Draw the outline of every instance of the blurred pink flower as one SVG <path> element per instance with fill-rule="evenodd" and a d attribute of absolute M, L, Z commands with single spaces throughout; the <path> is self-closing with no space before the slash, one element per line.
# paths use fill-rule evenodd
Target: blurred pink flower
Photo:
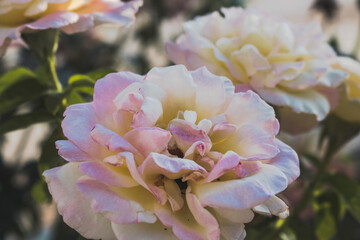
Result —
<path fill-rule="evenodd" d="M 69 139 L 56 142 L 59 154 L 70 163 L 44 172 L 50 191 L 65 222 L 85 237 L 93 239 L 204 239 L 243 239 L 245 235 L 244 224 L 251 221 L 255 212 L 287 218 L 289 213 L 286 204 L 274 195 L 285 189 L 299 174 L 298 155 L 288 146 L 275 137 L 279 130 L 279 125 L 272 108 L 251 91 L 235 93 L 233 84 L 226 78 L 213 75 L 204 67 L 191 72 L 181 65 L 162 68 L 153 68 L 145 77 L 128 72 L 113 73 L 97 81 L 94 92 L 94 102 L 74 105 L 67 108 L 62 125 L 64 135 Z"/>
<path fill-rule="evenodd" d="M 135 18 L 135 13 L 142 4 L 142 0 L 135 0 L 128 2 L 123 2 L 119 0 L 0 0 L 0 56 L 4 53 L 11 40 L 19 39 L 21 30 L 40 30 L 52 28 L 59 28 L 68 34 L 85 31 L 91 28 L 95 25 L 103 23 L 115 23 L 127 26 L 132 23 Z"/>
<path fill-rule="evenodd" d="M 189 21 L 184 24 L 185 33 L 180 36 L 175 43 L 167 42 L 167 51 L 170 58 L 174 63 L 186 65 L 190 70 L 205 66 L 214 74 L 228 77 L 235 84 L 239 84 L 236 90 L 251 89 L 258 93 L 265 101 L 275 106 L 279 106 L 279 113 L 281 123 L 283 116 L 293 121 L 286 120 L 283 128 L 293 132 L 299 132 L 309 129 L 325 118 L 330 110 L 332 102 L 336 102 L 336 93 L 335 89 L 347 75 L 343 72 L 332 68 L 329 61 L 336 56 L 332 49 L 327 43 L 319 25 L 315 22 L 307 25 L 296 25 L 274 17 L 254 11 L 241 9 L 243 8 L 222 8 L 223 17 L 217 12 Z"/>

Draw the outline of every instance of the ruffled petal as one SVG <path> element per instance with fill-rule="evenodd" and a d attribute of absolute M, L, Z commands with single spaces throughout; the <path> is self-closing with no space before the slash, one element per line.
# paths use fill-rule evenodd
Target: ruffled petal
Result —
<path fill-rule="evenodd" d="M 330 109 L 330 105 L 326 97 L 315 90 L 314 89 L 310 89 L 302 91 L 292 92 L 286 92 L 279 88 L 274 88 L 270 89 L 255 89 L 263 99 L 275 105 L 282 106 L 288 106 L 292 108 L 296 113 L 305 113 L 312 114 L 316 115 L 318 122 L 324 119 L 328 113 Z"/>
<path fill-rule="evenodd" d="M 191 74 L 197 87 L 196 94 L 196 108 L 195 110 L 198 115 L 199 119 L 209 118 L 210 117 L 218 114 L 227 104 L 231 96 L 234 92 L 234 87 L 230 80 L 224 77 L 215 76 L 206 69 L 206 67 L 203 67 L 191 72 Z M 211 91 L 211 97 L 209 94 Z"/>
<path fill-rule="evenodd" d="M 81 163 L 79 167 L 80 171 L 88 176 L 97 180 L 109 186 L 120 187 L 133 187 L 139 185 L 131 176 L 127 168 L 120 166 L 113 166 L 96 161 Z"/>
<path fill-rule="evenodd" d="M 75 145 L 69 141 L 65 140 L 59 140 L 57 141 L 56 142 L 56 147 L 58 150 L 58 154 L 62 157 L 67 161 L 72 162 L 78 162 L 87 161 L 91 159 L 91 157 L 83 151 L 81 150 Z"/>
<path fill-rule="evenodd" d="M 266 164 L 262 164 L 260 169 L 257 173 L 242 179 L 229 180 L 221 182 L 213 182 L 200 185 L 194 183 L 193 191 L 203 205 L 217 208 L 240 209 L 239 210 L 253 207 L 263 202 L 272 196 L 284 190 L 287 186 L 287 177 L 276 167 Z"/>
<path fill-rule="evenodd" d="M 155 177 L 161 174 L 165 176 L 170 179 L 177 179 L 192 172 L 197 171 L 203 174 L 206 174 L 206 170 L 200 166 L 192 160 L 181 158 L 172 158 L 162 154 L 155 153 L 151 153 L 139 167 L 138 169 L 142 176 L 143 175 L 145 179 Z"/>
<path fill-rule="evenodd" d="M 95 180 L 84 178 L 78 181 L 77 184 L 79 191 L 87 198 L 91 201 L 91 207 L 96 213 L 101 213 L 112 222 L 117 224 L 146 222 L 147 223 L 155 223 L 157 219 L 155 215 L 151 212 L 144 209 L 142 205 L 137 202 L 123 198 L 118 194 L 105 185 Z"/>
<path fill-rule="evenodd" d="M 299 161 L 297 154 L 292 148 L 281 141 L 277 139 L 276 138 L 276 142 L 279 148 L 280 152 L 279 154 L 272 159 L 271 160 L 263 161 L 264 163 L 269 164 L 278 168 L 286 175 L 288 182 L 288 184 L 292 183 L 295 179 L 297 179 L 300 174 Z"/>
<path fill-rule="evenodd" d="M 94 108 L 98 117 L 102 124 L 106 126 L 114 126 L 113 118 L 112 114 L 116 111 L 116 107 L 113 101 L 119 93 L 123 90 L 129 85 L 136 82 L 142 81 L 143 77 L 137 74 L 129 72 L 122 72 L 118 73 L 112 73 L 107 75 L 103 78 L 97 81 L 94 88 Z"/>
<path fill-rule="evenodd" d="M 123 137 L 130 143 L 146 158 L 151 152 L 155 152 L 160 153 L 165 151 L 170 140 L 171 136 L 170 132 L 159 128 L 154 127 L 150 128 L 140 127 L 141 128 L 136 128 L 128 132 Z"/>
<path fill-rule="evenodd" d="M 277 134 L 279 130 L 279 124 L 275 116 L 274 109 L 264 102 L 258 95 L 251 91 L 247 91 L 247 92 L 235 94 L 229 106 L 225 112 L 226 118 L 229 123 L 239 126 L 239 127 L 244 124 L 251 124 L 255 125 L 260 126 L 266 131 L 270 134 Z M 256 111 L 253 109 L 257 109 Z"/>
<path fill-rule="evenodd" d="M 69 106 L 64 113 L 65 117 L 61 125 L 65 136 L 74 144 L 80 149 L 85 152 L 89 155 L 93 157 L 94 159 L 103 158 L 106 152 L 106 148 L 104 148 L 93 140 L 91 136 L 91 132 L 94 128 L 98 121 L 98 119 L 94 111 L 93 104 L 91 103 L 86 103 L 82 104 L 78 104 Z"/>
<path fill-rule="evenodd" d="M 204 179 L 204 183 L 207 183 L 212 181 L 220 177 L 224 174 L 230 170 L 234 168 L 240 164 L 240 157 L 235 153 L 231 151 L 230 151 L 225 154 L 222 157 L 215 165 L 210 172 L 208 176 Z"/>
<path fill-rule="evenodd" d="M 237 153 L 242 159 L 249 160 L 260 160 L 269 159 L 275 157 L 279 152 L 278 147 L 275 142 L 275 137 L 271 135 L 264 130 L 253 125 L 242 125 L 236 132 L 227 138 L 223 141 L 213 145 L 212 151 L 218 151 L 224 153 L 231 150 Z"/>
<path fill-rule="evenodd" d="M 86 238 L 95 239 L 114 239 L 115 237 L 111 228 L 111 222 L 100 214 L 96 213 L 92 210 L 89 202 L 81 195 L 76 186 L 76 182 L 82 174 L 78 169 L 78 163 L 68 163 L 61 167 L 51 169 L 44 172 L 45 179 L 48 184 L 50 193 L 57 204 L 58 211 L 63 217 L 64 222 L 77 231 Z"/>
<path fill-rule="evenodd" d="M 184 153 L 196 142 L 202 142 L 206 144 L 206 150 L 210 150 L 211 146 L 211 141 L 209 137 L 205 131 L 197 127 L 196 125 L 181 119 L 173 119 L 169 124 L 169 129 L 171 133 L 175 140 L 177 147 Z"/>

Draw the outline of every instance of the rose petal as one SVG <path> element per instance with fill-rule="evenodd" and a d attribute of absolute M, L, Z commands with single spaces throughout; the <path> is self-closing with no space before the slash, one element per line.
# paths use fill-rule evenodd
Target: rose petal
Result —
<path fill-rule="evenodd" d="M 159 240 L 178 240 L 178 238 L 172 233 L 171 229 L 166 228 L 159 220 L 155 223 L 151 224 L 146 223 L 128 224 L 118 224 L 112 223 L 112 228 L 115 234 L 117 239 L 121 240 L 136 239 Z"/>
<path fill-rule="evenodd" d="M 140 127 L 141 128 L 136 128 L 128 132 L 123 137 L 130 143 L 146 158 L 151 152 L 155 152 L 160 153 L 165 151 L 170 140 L 171 136 L 170 132 L 159 128 L 153 127 L 152 128 Z"/>
<path fill-rule="evenodd" d="M 87 161 L 91 159 L 86 153 L 81 150 L 75 145 L 69 141 L 63 140 L 60 140 L 56 141 L 56 147 L 58 150 L 58 154 L 62 157 L 67 161 L 72 162 L 80 162 Z"/>
<path fill-rule="evenodd" d="M 281 141 L 277 139 L 276 142 L 278 145 L 280 152 L 277 156 L 270 160 L 264 161 L 264 163 L 269 164 L 278 168 L 286 175 L 288 182 L 288 184 L 292 183 L 300 174 L 299 161 L 297 154 L 292 148 Z"/>
<path fill-rule="evenodd" d="M 77 183 L 78 188 L 81 193 L 92 202 L 91 206 L 94 211 L 98 213 L 102 213 L 105 217 L 111 220 L 111 222 L 119 224 L 128 223 L 135 223 L 142 222 L 153 223 L 157 221 L 156 216 L 149 211 L 147 211 L 137 202 L 123 198 L 120 195 L 113 191 L 105 185 L 95 180 L 89 179 L 83 178 L 85 179 L 80 179 Z"/>
<path fill-rule="evenodd" d="M 49 190 L 54 200 L 57 204 L 58 211 L 63 217 L 64 222 L 77 231 L 86 238 L 95 239 L 113 239 L 115 237 L 111 228 L 111 222 L 100 214 L 96 213 L 91 209 L 90 204 L 81 194 L 76 187 L 76 182 L 82 174 L 78 169 L 78 163 L 69 163 L 59 167 L 45 171 L 43 174 L 49 187 Z"/>
<path fill-rule="evenodd" d="M 107 165 L 97 161 L 95 162 L 89 162 L 81 163 L 79 167 L 80 171 L 92 178 L 94 178 L 99 181 L 109 186 L 120 187 L 133 187 L 139 185 L 131 176 L 127 168 L 119 166 L 113 166 Z"/>
<path fill-rule="evenodd" d="M 94 141 L 91 136 L 91 132 L 97 123 L 98 119 L 94 111 L 92 103 L 86 103 L 82 104 L 79 104 L 68 106 L 64 113 L 65 117 L 61 124 L 63 129 L 64 135 L 74 144 L 80 149 L 95 159 L 99 158 L 102 159 L 107 150 L 101 146 Z"/>
<path fill-rule="evenodd" d="M 138 168 L 139 172 L 143 175 L 145 179 L 149 179 L 161 174 L 165 176 L 170 179 L 177 179 L 182 177 L 192 172 L 197 171 L 204 174 L 206 173 L 206 170 L 200 166 L 192 160 L 181 158 L 173 158 L 166 156 L 162 154 L 154 153 L 150 153 L 143 163 Z"/>
<path fill-rule="evenodd" d="M 258 95 L 251 91 L 247 91 L 247 92 L 235 94 L 225 113 L 227 121 L 232 124 L 239 126 L 250 123 L 254 125 L 260 126 L 266 131 L 270 134 L 277 134 L 279 130 L 279 123 L 275 117 L 275 113 L 272 107 L 265 103 Z M 257 109 L 256 111 L 253 109 Z"/>
<path fill-rule="evenodd" d="M 278 168 L 267 164 L 263 164 L 260 171 L 248 177 L 241 179 L 229 180 L 222 182 L 213 182 L 200 185 L 197 184 L 193 186 L 193 191 L 199 199 L 203 206 L 208 206 L 218 208 L 239 209 L 239 210 L 253 207 L 263 202 L 272 196 L 284 190 L 287 186 L 287 178 Z"/>

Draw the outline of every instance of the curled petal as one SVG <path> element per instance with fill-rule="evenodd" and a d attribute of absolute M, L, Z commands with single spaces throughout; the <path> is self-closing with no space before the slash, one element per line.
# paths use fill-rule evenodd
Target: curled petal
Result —
<path fill-rule="evenodd" d="M 97 114 L 97 116 L 101 116 L 101 120 L 104 122 L 103 124 L 111 126 L 114 125 L 112 115 L 115 111 L 116 107 L 113 101 L 118 94 L 120 92 L 132 83 L 141 81 L 143 78 L 142 76 L 129 72 L 123 72 L 119 73 L 112 73 L 107 75 L 103 78 L 97 81 L 94 88 L 94 108 Z"/>
<path fill-rule="evenodd" d="M 104 151 L 105 149 L 98 145 L 92 138 L 90 133 L 94 128 L 98 121 L 98 119 L 94 111 L 93 105 L 90 103 L 83 104 L 78 104 L 69 106 L 64 113 L 65 118 L 62 123 L 62 126 L 64 134 L 68 139 L 80 149 L 85 152 L 86 152 L 94 158 L 102 158 L 104 155 Z"/>
<path fill-rule="evenodd" d="M 128 132 L 123 137 L 129 142 L 146 158 L 151 152 L 155 152 L 160 153 L 165 151 L 170 140 L 171 136 L 170 132 L 159 128 L 153 127 L 152 128 L 140 127 L 141 128 L 136 128 Z"/>
<path fill-rule="evenodd" d="M 151 153 L 139 167 L 139 172 L 146 178 L 150 178 L 161 174 L 165 176 L 170 179 L 177 179 L 192 172 L 197 171 L 203 174 L 206 174 L 206 170 L 193 161 L 191 160 L 180 158 L 173 158 L 166 156 L 162 154 L 155 153 Z"/>
<path fill-rule="evenodd" d="M 57 141 L 56 142 L 56 147 L 58 150 L 58 154 L 66 160 L 70 162 L 78 162 L 87 161 L 91 159 L 86 153 L 81 150 L 75 145 L 69 141 L 63 140 L 59 140 Z"/>
<path fill-rule="evenodd" d="M 276 142 L 277 143 L 280 150 L 280 153 L 272 159 L 270 160 L 264 161 L 264 163 L 269 164 L 278 168 L 286 175 L 289 184 L 293 182 L 300 174 L 299 161 L 297 154 L 292 148 L 281 141 L 277 139 Z"/>
<path fill-rule="evenodd" d="M 183 120 L 178 119 L 174 119 L 169 123 L 169 127 L 170 131 L 176 142 L 177 146 L 181 151 L 185 153 L 195 142 L 199 142 L 200 141 L 206 144 L 207 148 L 205 149 L 210 149 L 211 147 L 211 141 L 206 132 L 199 128 L 195 125 Z"/>
<path fill-rule="evenodd" d="M 254 211 L 261 214 L 268 215 L 269 213 L 277 216 L 283 219 L 288 217 L 289 215 L 289 211 L 288 207 L 285 203 L 284 201 L 283 201 L 279 198 L 275 196 L 273 196 L 270 198 L 262 204 L 253 208 Z"/>
<path fill-rule="evenodd" d="M 278 168 L 264 163 L 259 171 L 252 175 L 242 179 L 229 180 L 221 182 L 213 182 L 200 185 L 193 185 L 193 191 L 199 199 L 203 206 L 208 206 L 216 208 L 241 209 L 251 208 L 263 202 L 272 196 L 284 190 L 287 186 L 287 178 Z M 222 197 L 226 195 L 226 198 Z"/>
<path fill-rule="evenodd" d="M 235 153 L 230 151 L 225 154 L 222 157 L 215 165 L 210 172 L 208 176 L 204 179 L 204 183 L 207 183 L 212 181 L 220 177 L 224 174 L 230 170 L 234 168 L 240 164 L 241 165 L 240 161 L 240 157 Z"/>
<path fill-rule="evenodd" d="M 270 134 L 277 134 L 279 130 L 279 124 L 275 117 L 275 113 L 272 107 L 266 104 L 258 95 L 251 91 L 247 91 L 247 92 L 235 94 L 225 113 L 227 121 L 232 124 L 239 126 L 250 123 L 256 125 L 260 126 L 266 131 Z M 254 111 L 254 108 L 260 109 L 258 111 Z"/>
<path fill-rule="evenodd" d="M 109 186 L 122 187 L 133 187 L 139 185 L 131 176 L 129 172 L 126 168 L 119 166 L 112 166 L 102 163 L 98 161 L 89 162 L 81 163 L 79 167 L 80 171 L 90 177 L 94 178 L 99 181 Z"/>

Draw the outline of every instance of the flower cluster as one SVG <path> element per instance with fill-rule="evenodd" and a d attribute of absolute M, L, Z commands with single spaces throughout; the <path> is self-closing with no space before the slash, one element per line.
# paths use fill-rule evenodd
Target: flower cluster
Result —
<path fill-rule="evenodd" d="M 21 31 L 26 30 L 39 30 L 53 28 L 59 28 L 67 33 L 74 33 L 88 30 L 96 24 L 105 23 L 116 23 L 124 25 L 129 25 L 135 18 L 135 13 L 142 4 L 142 0 L 135 0 L 128 2 L 122 2 L 118 0 L 32 0 L 0 0 L 0 56 L 4 53 L 11 40 L 18 39 Z"/>
<path fill-rule="evenodd" d="M 167 43 L 167 51 L 171 60 L 178 64 L 184 64 L 191 70 L 205 65 L 213 73 L 221 76 L 225 76 L 232 80 L 234 84 L 238 84 L 237 91 L 242 91 L 246 89 L 252 89 L 257 93 L 267 102 L 275 106 L 280 106 L 279 111 L 281 123 L 283 115 L 296 120 L 303 118 L 312 119 L 310 126 L 304 126 L 304 121 L 293 123 L 288 130 L 296 132 L 311 128 L 319 121 L 323 120 L 331 109 L 337 94 L 335 88 L 346 78 L 346 72 L 331 67 L 331 60 L 337 56 L 327 43 L 319 25 L 315 23 L 303 25 L 295 25 L 277 18 L 253 11 L 239 8 L 222 8 L 223 17 L 217 11 L 210 14 L 185 23 L 184 27 L 185 33 L 179 37 L 175 43 Z M 299 113 L 301 117 L 293 117 Z M 298 129 L 289 129 L 293 127 Z"/>
<path fill-rule="evenodd" d="M 243 239 L 245 235 L 244 224 L 252 220 L 255 212 L 288 217 L 287 205 L 275 195 L 285 189 L 299 174 L 298 155 L 288 146 L 275 137 L 280 129 L 273 109 L 252 91 L 235 93 L 233 83 L 225 77 L 215 76 L 205 68 L 189 71 L 181 65 L 162 68 L 154 68 L 145 76 L 124 72 L 110 74 L 96 82 L 93 102 L 74 105 L 67 108 L 62 125 L 63 131 L 68 140 L 61 140 L 56 143 L 59 153 L 68 163 L 63 166 L 49 170 L 44 173 L 51 193 L 65 222 L 87 238 L 100 239 Z"/>

